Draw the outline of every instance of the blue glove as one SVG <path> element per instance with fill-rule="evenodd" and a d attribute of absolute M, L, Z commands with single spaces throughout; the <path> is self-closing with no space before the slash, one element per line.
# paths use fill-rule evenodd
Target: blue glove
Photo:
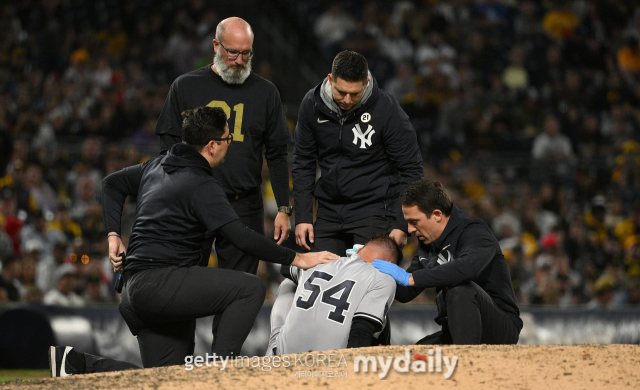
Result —
<path fill-rule="evenodd" d="M 375 259 L 372 264 L 376 268 L 383 273 L 387 274 L 394 278 L 397 283 L 403 286 L 409 286 L 410 273 L 408 273 L 402 268 L 390 262 L 382 260 Z"/>

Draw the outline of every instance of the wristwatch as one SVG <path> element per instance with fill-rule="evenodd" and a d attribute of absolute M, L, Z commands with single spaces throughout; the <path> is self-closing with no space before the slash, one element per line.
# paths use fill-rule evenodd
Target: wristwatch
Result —
<path fill-rule="evenodd" d="M 290 206 L 282 206 L 278 207 L 278 212 L 282 212 L 287 214 L 288 216 L 292 216 L 291 215 L 293 211 L 293 206 L 289 205 Z"/>

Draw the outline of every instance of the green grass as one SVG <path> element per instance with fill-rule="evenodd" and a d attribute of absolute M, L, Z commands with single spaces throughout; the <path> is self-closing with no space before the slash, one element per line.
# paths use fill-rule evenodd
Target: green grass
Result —
<path fill-rule="evenodd" d="M 23 369 L 16 369 L 12 370 L 0 370 L 0 382 L 6 382 L 13 381 L 17 379 L 27 380 L 39 378 L 43 378 L 50 377 L 50 372 L 47 368 L 47 370 L 37 369 L 39 370 Z"/>

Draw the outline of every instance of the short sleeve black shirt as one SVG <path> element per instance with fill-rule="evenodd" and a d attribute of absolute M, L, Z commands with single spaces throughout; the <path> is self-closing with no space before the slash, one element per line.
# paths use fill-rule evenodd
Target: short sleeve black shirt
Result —
<path fill-rule="evenodd" d="M 234 85 L 224 82 L 220 76 L 213 72 L 211 64 L 178 77 L 172 85 L 154 132 L 159 135 L 167 133 L 181 138 L 181 111 L 201 106 L 211 106 L 223 108 L 227 114 L 230 133 L 235 137 L 225 157 L 225 163 L 214 169 L 214 176 L 228 195 L 241 194 L 259 187 L 262 181 L 261 176 L 263 157 L 263 149 L 287 144 L 293 141 L 284 113 L 278 90 L 272 83 L 253 73 L 247 79 L 243 84 Z"/>

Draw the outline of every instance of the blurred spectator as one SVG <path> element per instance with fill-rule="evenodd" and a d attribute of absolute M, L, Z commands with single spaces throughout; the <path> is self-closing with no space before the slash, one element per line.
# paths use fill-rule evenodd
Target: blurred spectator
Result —
<path fill-rule="evenodd" d="M 392 23 L 387 23 L 383 35 L 379 38 L 380 50 L 382 54 L 386 56 L 395 63 L 399 63 L 410 62 L 412 59 L 414 50 L 413 46 L 408 38 L 402 35 L 398 26 Z"/>
<path fill-rule="evenodd" d="M 640 305 L 640 277 L 636 277 L 630 281 L 627 292 L 625 294 L 622 298 L 620 304 L 636 305 Z"/>
<path fill-rule="evenodd" d="M 70 60 L 70 65 L 65 72 L 63 76 L 63 80 L 69 83 L 82 84 L 90 84 L 92 80 L 91 72 L 88 67 L 89 53 L 85 48 L 79 48 L 72 53 Z"/>
<path fill-rule="evenodd" d="M 580 21 L 578 17 L 570 8 L 567 2 L 563 1 L 557 8 L 549 11 L 545 14 L 542 20 L 542 24 L 545 31 L 551 38 L 561 40 L 570 38 L 574 32 L 575 28 L 579 25 Z"/>
<path fill-rule="evenodd" d="M 20 234 L 20 239 L 22 243 L 22 251 L 27 252 L 36 248 L 42 252 L 46 256 L 51 256 L 53 249 L 53 247 L 57 242 L 65 239 L 64 234 L 60 231 L 48 227 L 46 219 L 41 210 L 37 209 L 32 213 L 31 222 L 23 227 Z"/>
<path fill-rule="evenodd" d="M 33 293 L 32 289 L 37 289 L 36 282 L 36 265 L 37 261 L 33 258 L 25 257 L 22 262 L 21 268 L 21 272 L 20 276 L 18 280 L 19 285 L 18 288 L 20 292 L 21 300 L 25 300 L 25 296 L 30 292 Z"/>
<path fill-rule="evenodd" d="M 66 239 L 65 241 L 60 234 L 60 242 L 66 242 L 83 236 L 83 232 L 80 225 L 71 219 L 70 210 L 71 205 L 71 200 L 67 200 L 59 205 L 58 211 L 55 215 L 54 220 L 48 224 L 48 228 L 62 233 Z"/>
<path fill-rule="evenodd" d="M 157 136 L 154 134 L 156 119 L 158 115 L 153 116 L 149 116 L 140 127 L 139 126 L 132 136 L 132 141 L 135 146 L 137 150 L 144 151 L 155 151 L 159 148 L 158 143 Z M 105 172 L 106 175 L 110 174 Z"/>
<path fill-rule="evenodd" d="M 6 232 L 0 223 L 0 260 L 10 256 L 13 254 L 13 243 L 10 236 Z"/>
<path fill-rule="evenodd" d="M 625 243 L 629 239 L 636 236 L 640 235 L 640 202 L 636 202 L 633 206 L 627 218 L 620 222 L 615 226 L 614 233 L 617 237 L 619 241 Z"/>
<path fill-rule="evenodd" d="M 43 303 L 47 305 L 54 305 L 68 307 L 81 307 L 85 305 L 84 299 L 74 292 L 77 285 L 77 278 L 78 274 L 74 265 L 70 264 L 64 264 L 55 271 L 56 287 L 45 293 Z"/>
<path fill-rule="evenodd" d="M 632 74 L 636 73 L 640 71 L 640 47 L 638 38 L 630 36 L 631 37 L 626 38 L 624 46 L 618 50 L 617 55 L 618 64 L 621 70 L 622 71 L 627 74 Z"/>
<path fill-rule="evenodd" d="M 536 258 L 535 265 L 536 270 L 534 276 L 523 284 L 521 290 L 529 298 L 525 298 L 525 302 L 529 304 L 538 304 L 536 305 L 547 304 L 554 305 L 558 304 L 560 296 L 560 292 L 558 284 L 552 271 L 553 270 L 554 260 L 553 255 L 544 253 L 540 255 Z"/>
<path fill-rule="evenodd" d="M 75 221 L 80 221 L 83 219 L 90 207 L 96 203 L 98 194 L 95 188 L 94 183 L 90 176 L 82 176 L 78 178 L 76 190 L 76 194 L 71 208 L 69 212 L 70 217 Z"/>
<path fill-rule="evenodd" d="M 44 211 L 55 212 L 57 208 L 57 197 L 51 186 L 43 180 L 43 176 L 42 167 L 36 164 L 32 164 L 27 166 L 25 174 L 25 183 L 29 190 L 30 196 L 35 204 L 36 208 Z"/>
<path fill-rule="evenodd" d="M 35 287 L 31 287 L 27 288 L 25 293 L 22 298 L 24 302 L 29 303 L 35 303 L 42 304 L 44 296 L 42 292 L 39 288 Z"/>
<path fill-rule="evenodd" d="M 470 34 L 469 47 L 465 50 L 463 54 L 468 60 L 470 67 L 474 70 L 479 81 L 483 83 L 487 81 L 489 76 L 501 67 L 499 55 L 497 51 L 488 43 L 486 39 L 480 31 L 474 31 Z"/>
<path fill-rule="evenodd" d="M 21 253 L 20 242 L 20 233 L 23 226 L 23 223 L 17 215 L 17 204 L 14 190 L 9 187 L 2 187 L 0 190 L 0 225 L 2 225 L 3 230 L 11 240 L 13 254 L 18 255 Z"/>
<path fill-rule="evenodd" d="M 525 53 L 523 48 L 519 46 L 514 46 L 511 52 L 511 61 L 509 66 L 504 71 L 502 76 L 505 86 L 513 90 L 525 90 L 529 85 L 529 77 L 527 69 L 524 67 L 525 57 Z"/>
<path fill-rule="evenodd" d="M 416 86 L 415 76 L 412 68 L 410 64 L 405 62 L 398 62 L 395 67 L 395 75 L 386 82 L 384 86 L 384 90 L 396 98 L 401 104 L 405 100 L 407 96 L 415 92 L 415 84 Z"/>
<path fill-rule="evenodd" d="M 587 307 L 591 309 L 596 309 L 609 308 L 615 305 L 615 301 L 614 300 L 618 286 L 618 282 L 614 276 L 608 274 L 604 274 L 595 281 L 593 288 L 595 297 L 590 301 L 588 302 Z"/>
<path fill-rule="evenodd" d="M 544 124 L 543 132 L 534 138 L 532 149 L 532 156 L 538 165 L 538 169 L 542 177 L 547 177 L 548 173 L 543 171 L 552 170 L 559 177 L 566 178 L 574 158 L 572 147 L 569 138 L 560 132 L 560 125 L 557 118 L 553 115 L 547 115 Z"/>
<path fill-rule="evenodd" d="M 338 50 L 339 46 L 346 37 L 349 32 L 355 29 L 355 21 L 342 7 L 341 3 L 337 1 L 332 1 L 329 5 L 327 10 L 321 15 L 317 19 L 314 26 L 314 35 L 318 38 L 321 49 L 325 58 L 332 58 Z"/>
<path fill-rule="evenodd" d="M 42 258 L 36 265 L 36 286 L 43 292 L 47 292 L 55 287 L 57 283 L 56 274 L 57 270 L 64 264 L 65 264 L 67 252 L 67 245 L 65 241 L 59 241 L 54 247 L 52 256 Z"/>
<path fill-rule="evenodd" d="M 21 275 L 21 259 L 14 256 L 10 256 L 2 259 L 2 269 L 0 272 L 0 290 L 4 290 L 9 301 L 19 301 L 21 297 L 19 289 L 19 279 Z"/>
<path fill-rule="evenodd" d="M 455 49 L 445 42 L 437 31 L 431 31 L 418 45 L 415 52 L 415 60 L 418 65 L 419 73 L 424 76 L 429 76 L 436 72 L 443 74 L 448 77 L 450 86 L 457 82 L 457 73 L 454 64 L 457 55 Z"/>
<path fill-rule="evenodd" d="M 97 272 L 93 272 L 87 275 L 85 283 L 85 291 L 84 300 L 87 305 L 102 304 L 112 303 L 113 301 L 108 298 L 104 293 L 105 285 L 100 276 Z"/>

